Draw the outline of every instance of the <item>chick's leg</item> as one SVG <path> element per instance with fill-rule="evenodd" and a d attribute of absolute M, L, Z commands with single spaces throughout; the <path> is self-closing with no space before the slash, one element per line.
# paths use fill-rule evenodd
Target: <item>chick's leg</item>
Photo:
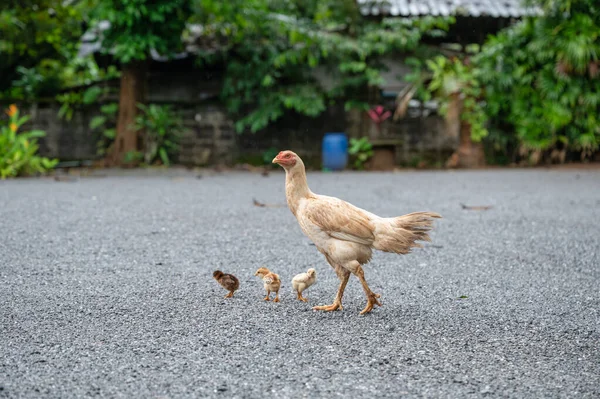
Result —
<path fill-rule="evenodd" d="M 276 290 L 278 291 L 274 291 L 276 292 L 276 296 L 275 297 L 274 302 L 280 302 L 278 294 L 279 292 L 279 290 Z"/>
<path fill-rule="evenodd" d="M 373 309 L 374 305 L 382 306 L 381 305 L 377 298 L 380 298 L 380 295 L 372 292 L 369 287 L 364 277 L 364 272 L 361 266 L 359 266 L 355 269 L 354 273 L 360 281 L 367 297 L 367 304 L 365 308 L 359 314 L 364 314 L 369 312 Z"/>
<path fill-rule="evenodd" d="M 229 298 L 233 297 L 234 291 L 230 291 L 225 297 L 225 298 Z"/>
<path fill-rule="evenodd" d="M 270 299 L 270 290 L 267 290 L 267 294 L 265 298 L 264 299 L 265 301 L 269 301 Z"/>
<path fill-rule="evenodd" d="M 297 295 L 297 299 L 303 302 L 307 302 L 309 300 L 301 295 L 306 287 L 304 284 L 299 284 L 296 288 Z"/>
<path fill-rule="evenodd" d="M 300 290 L 298 293 L 298 298 L 299 300 L 304 302 L 308 302 L 308 298 L 302 296 L 302 292 Z"/>
<path fill-rule="evenodd" d="M 342 310 L 342 299 L 344 291 L 350 276 L 350 271 L 347 270 L 341 267 L 336 267 L 336 272 L 340 278 L 341 282 L 335 299 L 333 305 L 323 306 L 317 306 L 313 307 L 313 310 L 332 311 L 338 310 Z"/>

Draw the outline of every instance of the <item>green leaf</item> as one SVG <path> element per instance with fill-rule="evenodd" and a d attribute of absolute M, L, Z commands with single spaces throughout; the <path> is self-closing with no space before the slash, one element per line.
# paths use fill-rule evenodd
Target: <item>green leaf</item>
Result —
<path fill-rule="evenodd" d="M 96 129 L 101 126 L 103 126 L 106 122 L 107 118 L 104 116 L 96 116 L 91 119 L 89 126 L 92 129 Z"/>
<path fill-rule="evenodd" d="M 111 104 L 106 104 L 102 106 L 101 106 L 100 110 L 103 114 L 111 116 L 116 114 L 118 110 L 118 104 L 116 103 L 109 103 Z"/>
<path fill-rule="evenodd" d="M 103 133 L 104 137 L 105 137 L 112 140 L 115 139 L 116 135 L 116 129 L 112 128 L 111 129 L 107 129 L 103 131 Z"/>
<path fill-rule="evenodd" d="M 274 82 L 274 80 L 272 76 L 268 74 L 266 75 L 265 75 L 262 81 L 262 86 L 267 87 L 272 86 Z"/>
<path fill-rule="evenodd" d="M 22 133 L 21 136 L 26 137 L 29 139 L 34 138 L 39 138 L 44 137 L 46 136 L 46 132 L 41 130 L 32 130 L 25 133 Z"/>
<path fill-rule="evenodd" d="M 169 159 L 166 151 L 164 148 L 160 148 L 159 150 L 159 154 L 162 162 L 165 166 L 168 166 L 169 164 Z"/>
<path fill-rule="evenodd" d="M 57 159 L 51 159 L 53 160 L 46 158 L 41 158 L 41 163 L 43 167 L 43 169 L 51 169 L 55 167 L 58 164 L 59 160 Z"/>
<path fill-rule="evenodd" d="M 103 92 L 101 88 L 96 86 L 92 86 L 85 90 L 83 94 L 82 102 L 87 105 L 92 103 L 96 101 L 98 98 Z"/>

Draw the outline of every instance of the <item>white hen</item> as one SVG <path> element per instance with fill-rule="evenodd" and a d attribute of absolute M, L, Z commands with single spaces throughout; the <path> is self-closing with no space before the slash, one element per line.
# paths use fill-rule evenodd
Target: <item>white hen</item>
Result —
<path fill-rule="evenodd" d="M 289 208 L 296 217 L 302 230 L 315 244 L 317 248 L 326 258 L 329 264 L 333 267 L 341 281 L 334 303 L 328 306 L 315 306 L 315 310 L 331 311 L 341 309 L 342 296 L 350 275 L 354 274 L 360 281 L 367 297 L 367 305 L 360 314 L 370 312 L 374 305 L 381 305 L 378 299 L 380 295 L 373 293 L 367 284 L 362 266 L 370 261 L 373 249 L 401 254 L 408 254 L 413 247 L 421 247 L 416 241 L 430 241 L 428 233 L 432 227 L 433 219 L 442 217 L 438 214 L 430 212 L 418 212 L 396 217 L 384 218 L 359 208 L 337 198 L 315 194 L 309 189 L 306 178 L 305 167 L 300 157 L 292 151 L 282 151 L 272 161 L 282 166 L 286 172 L 286 197 Z"/>

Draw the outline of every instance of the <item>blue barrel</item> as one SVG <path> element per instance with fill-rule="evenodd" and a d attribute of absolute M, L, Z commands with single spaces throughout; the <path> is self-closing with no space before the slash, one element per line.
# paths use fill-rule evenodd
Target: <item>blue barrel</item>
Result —
<path fill-rule="evenodd" d="M 346 166 L 348 161 L 348 139 L 345 133 L 325 133 L 322 144 L 322 158 L 323 168 L 325 169 L 337 171 L 343 170 Z"/>

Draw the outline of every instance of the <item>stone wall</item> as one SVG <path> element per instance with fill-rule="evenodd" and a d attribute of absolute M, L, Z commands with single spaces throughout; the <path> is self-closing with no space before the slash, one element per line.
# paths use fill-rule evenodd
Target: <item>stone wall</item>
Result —
<path fill-rule="evenodd" d="M 173 105 L 174 109 L 182 115 L 187 130 L 181 139 L 181 147 L 178 162 L 189 165 L 232 164 L 238 162 L 261 163 L 265 152 L 269 150 L 293 149 L 302 156 L 306 164 L 315 167 L 320 167 L 322 138 L 326 132 L 345 132 L 351 137 L 368 137 L 375 143 L 393 143 L 393 160 L 396 164 L 416 166 L 423 162 L 429 165 L 443 163 L 458 146 L 458 135 L 446 126 L 443 119 L 439 117 L 434 104 L 421 104 L 415 101 L 410 102 L 406 115 L 397 121 L 387 120 L 378 128 L 365 112 L 353 111 L 345 112 L 342 105 L 332 107 L 318 117 L 312 118 L 290 113 L 260 132 L 239 134 L 235 132 L 234 122 L 227 114 L 218 98 L 223 80 L 223 67 L 218 65 L 199 69 L 195 66 L 193 58 L 163 62 L 154 62 L 149 69 L 148 86 L 149 102 Z M 100 105 L 75 112 L 71 121 L 67 122 L 57 117 L 59 107 L 58 103 L 46 103 L 31 107 L 32 122 L 28 123 L 30 128 L 45 130 L 48 136 L 40 141 L 40 152 L 44 155 L 65 160 L 97 160 L 96 148 L 100 134 L 89 130 L 89 121 L 99 113 Z M 406 84 L 395 77 L 408 71 L 401 59 L 387 60 L 389 70 L 384 75 L 389 83 L 371 101 L 380 102 L 388 109 L 393 110 L 395 93 L 401 91 Z M 117 102 L 119 80 L 107 83 L 111 90 L 111 98 L 105 101 Z M 321 78 L 324 87 L 331 83 L 325 73 Z"/>
<path fill-rule="evenodd" d="M 228 119 L 222 108 L 212 105 L 186 105 L 176 106 L 177 111 L 183 116 L 186 131 L 180 140 L 181 147 L 178 162 L 188 165 L 208 165 L 222 162 L 228 164 L 235 162 L 237 138 L 233 126 L 233 122 Z M 59 105 L 55 103 L 35 105 L 25 111 L 31 113 L 31 121 L 23 128 L 44 130 L 47 136 L 39 140 L 41 155 L 68 161 L 96 160 L 101 158 L 97 155 L 97 143 L 100 138 L 100 134 L 91 130 L 89 124 L 92 118 L 100 113 L 95 109 L 81 110 L 74 112 L 73 117 L 70 121 L 60 120 L 58 116 Z"/>
<path fill-rule="evenodd" d="M 368 136 L 374 143 L 394 141 L 395 161 L 397 165 L 416 166 L 423 161 L 428 165 L 442 164 L 458 146 L 458 137 L 448 133 L 443 119 L 425 106 L 413 104 L 404 118 L 396 122 L 388 120 L 378 128 L 364 112 L 344 112 L 340 107 L 333 107 L 316 119 L 297 115 L 288 115 L 261 132 L 239 134 L 235 132 L 234 124 L 220 105 L 209 103 L 189 104 L 175 104 L 175 108 L 183 117 L 187 130 L 181 139 L 181 147 L 178 161 L 183 164 L 200 166 L 216 164 L 232 164 L 238 162 L 260 163 L 264 152 L 270 149 L 292 149 L 305 158 L 308 165 L 319 167 L 321 154 L 321 141 L 326 132 L 345 132 L 351 137 Z M 27 127 L 46 131 L 47 136 L 40 140 L 40 153 L 46 156 L 59 158 L 63 160 L 97 160 L 96 146 L 99 136 L 88 128 L 89 122 L 98 111 L 93 109 L 75 112 L 71 122 L 60 120 L 57 116 L 59 104 L 36 105 L 30 109 L 32 118 Z"/>
<path fill-rule="evenodd" d="M 459 143 L 459 133 L 448 128 L 445 119 L 437 114 L 437 105 L 433 102 L 425 104 L 412 100 L 405 116 L 395 121 L 391 117 L 379 125 L 373 122 L 365 112 L 354 111 L 348 112 L 348 121 L 346 131 L 350 137 L 368 137 L 375 146 L 393 147 L 395 163 L 403 166 L 436 165 L 441 166 L 456 149 Z"/>
<path fill-rule="evenodd" d="M 25 110 L 25 112 L 30 114 L 31 120 L 23 127 L 27 129 L 38 129 L 46 132 L 46 137 L 39 140 L 40 147 L 39 151 L 42 155 L 67 161 L 76 160 L 92 160 L 97 158 L 96 151 L 96 145 L 99 139 L 98 134 L 92 132 L 88 124 L 97 111 L 85 111 L 75 112 L 71 120 L 68 121 L 58 118 L 59 105 L 55 103 L 48 103 L 44 104 L 36 104 Z"/>
<path fill-rule="evenodd" d="M 178 161 L 183 164 L 201 166 L 211 164 L 230 164 L 235 162 L 236 148 L 236 135 L 233 123 L 227 116 L 221 107 L 217 106 L 208 106 L 187 107 L 181 111 L 185 122 L 186 130 L 180 141 L 180 152 Z"/>

